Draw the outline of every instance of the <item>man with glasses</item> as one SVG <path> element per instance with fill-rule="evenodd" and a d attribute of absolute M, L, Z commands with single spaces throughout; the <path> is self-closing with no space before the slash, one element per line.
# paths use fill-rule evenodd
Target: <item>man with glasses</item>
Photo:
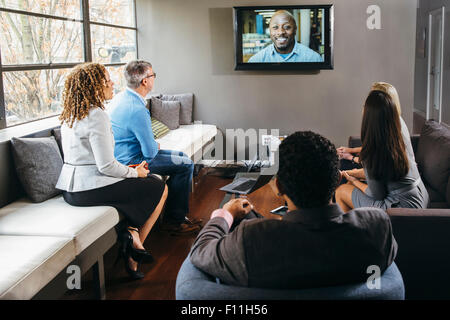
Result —
<path fill-rule="evenodd" d="M 186 215 L 189 210 L 189 195 L 194 165 L 191 159 L 182 152 L 169 150 L 160 150 L 152 131 L 150 113 L 146 106 L 145 97 L 151 92 L 156 76 L 151 64 L 145 61 L 131 61 L 126 65 L 124 74 L 127 82 L 127 88 L 112 99 L 107 108 L 111 121 L 115 142 L 115 156 L 118 161 L 126 165 L 138 164 L 143 161 L 147 162 L 150 173 L 170 176 L 167 182 L 169 193 L 165 211 L 166 220 L 165 229 L 176 234 L 184 234 L 196 232 L 200 229 L 201 220 L 188 219 Z"/>

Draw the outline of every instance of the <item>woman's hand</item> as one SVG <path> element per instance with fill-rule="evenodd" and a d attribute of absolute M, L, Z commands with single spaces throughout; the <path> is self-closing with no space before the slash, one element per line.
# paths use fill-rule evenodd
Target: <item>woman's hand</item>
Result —
<path fill-rule="evenodd" d="M 139 178 L 145 178 L 149 174 L 149 170 L 146 167 L 147 164 L 146 161 L 144 161 L 140 163 L 136 168 L 138 175 Z"/>
<path fill-rule="evenodd" d="M 353 148 L 344 147 L 340 147 L 336 149 L 339 159 L 345 159 L 351 161 L 353 160 L 353 154 L 359 154 L 357 153 L 361 152 L 361 147 Z"/>
<path fill-rule="evenodd" d="M 345 152 L 341 154 L 339 158 L 342 159 L 343 159 L 347 160 L 352 161 L 354 157 L 353 154 L 346 152 Z"/>
<path fill-rule="evenodd" d="M 341 171 L 347 173 L 349 176 L 357 178 L 359 178 L 355 175 L 357 174 L 357 170 L 354 169 L 348 170 Z"/>
<path fill-rule="evenodd" d="M 355 181 L 359 181 L 358 179 L 354 177 L 347 173 L 347 171 L 341 171 L 342 177 L 343 178 L 347 179 L 346 180 L 352 184 L 354 184 Z"/>
<path fill-rule="evenodd" d="M 238 219 L 242 218 L 247 214 L 254 208 L 253 206 L 247 199 L 243 198 L 238 198 L 228 201 L 222 208 L 230 212 L 234 219 Z"/>
<path fill-rule="evenodd" d="M 345 147 L 341 146 L 342 147 L 337 148 L 338 155 L 340 153 L 345 153 L 343 152 L 350 153 L 350 148 Z"/>
<path fill-rule="evenodd" d="M 364 180 L 366 178 L 365 176 L 364 169 L 360 168 L 362 169 L 358 169 L 346 170 L 345 171 L 348 175 L 356 178 L 360 180 Z"/>
<path fill-rule="evenodd" d="M 352 161 L 353 155 L 351 153 L 351 148 L 343 147 L 339 147 L 338 149 L 337 147 L 337 152 L 339 159 L 344 159 Z"/>

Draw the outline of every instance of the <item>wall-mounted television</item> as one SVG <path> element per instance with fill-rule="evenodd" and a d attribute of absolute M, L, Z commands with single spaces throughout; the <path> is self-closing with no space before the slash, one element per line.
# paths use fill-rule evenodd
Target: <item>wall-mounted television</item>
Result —
<path fill-rule="evenodd" d="M 304 70 L 333 69 L 333 5 L 291 5 L 289 6 L 268 6 L 234 7 L 234 26 L 236 63 L 235 70 Z"/>

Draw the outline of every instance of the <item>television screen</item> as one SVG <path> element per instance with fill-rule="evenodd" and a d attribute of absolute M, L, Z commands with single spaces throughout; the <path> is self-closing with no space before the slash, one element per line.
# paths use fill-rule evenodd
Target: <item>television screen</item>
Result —
<path fill-rule="evenodd" d="M 332 5 L 302 5 L 304 6 L 234 7 L 235 13 L 236 70 L 245 70 L 268 69 L 278 70 L 283 69 L 333 69 L 332 54 L 332 9 Z"/>

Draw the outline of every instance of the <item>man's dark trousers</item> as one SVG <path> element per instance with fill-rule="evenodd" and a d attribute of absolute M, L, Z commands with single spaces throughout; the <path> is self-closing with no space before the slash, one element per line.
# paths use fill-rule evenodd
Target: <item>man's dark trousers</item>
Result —
<path fill-rule="evenodd" d="M 189 212 L 189 195 L 191 187 L 194 165 L 192 161 L 187 155 L 182 152 L 169 150 L 159 150 L 156 156 L 150 161 L 148 161 L 148 167 L 151 174 L 167 175 L 171 177 L 167 180 L 168 192 L 168 197 L 165 210 L 167 219 L 171 223 L 184 223 L 186 214 Z"/>

